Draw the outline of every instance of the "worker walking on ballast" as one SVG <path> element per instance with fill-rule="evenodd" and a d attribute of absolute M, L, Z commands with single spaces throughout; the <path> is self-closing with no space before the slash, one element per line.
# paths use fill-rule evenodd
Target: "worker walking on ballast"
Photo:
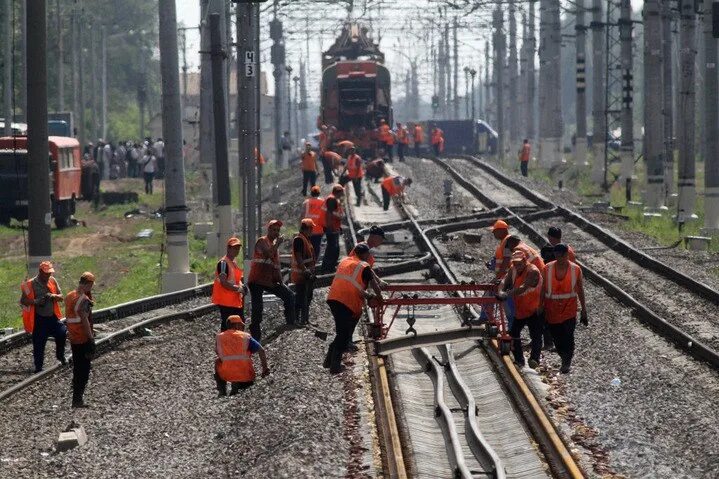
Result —
<path fill-rule="evenodd" d="M 576 326 L 578 299 L 582 309 L 580 319 L 581 323 L 588 326 L 588 319 L 583 284 L 583 276 L 580 266 L 568 260 L 568 247 L 562 243 L 558 243 L 554 248 L 556 260 L 547 264 L 544 270 L 543 277 L 544 316 L 555 343 L 557 352 L 560 356 L 562 363 L 560 371 L 565 374 L 569 373 L 574 353 L 574 334 Z"/>
<path fill-rule="evenodd" d="M 531 154 L 531 147 L 528 139 L 524 139 L 523 144 L 518 154 L 520 163 L 520 168 L 522 176 L 527 177 L 528 175 L 528 164 L 530 160 Z"/>
<path fill-rule="evenodd" d="M 90 272 L 86 272 L 81 275 L 77 289 L 70 292 L 65 298 L 66 324 L 71 345 L 73 369 L 72 389 L 73 393 L 72 408 L 82 408 L 87 407 L 83 398 L 91 368 L 91 361 L 96 351 L 92 317 L 92 308 L 94 304 L 91 291 L 95 282 L 95 276 Z"/>
<path fill-rule="evenodd" d="M 278 249 L 285 238 L 279 234 L 283 223 L 278 220 L 271 220 L 267 227 L 267 234 L 259 238 L 255 245 L 248 283 L 251 296 L 251 316 L 250 333 L 257 341 L 261 341 L 261 324 L 263 317 L 263 294 L 265 290 L 283 300 L 285 320 L 288 325 L 295 325 L 294 308 L 295 295 L 282 280 Z"/>
<path fill-rule="evenodd" d="M 316 184 L 318 172 L 317 158 L 317 154 L 313 151 L 310 143 L 305 143 L 305 150 L 301 157 L 301 163 L 300 161 L 303 177 L 302 196 L 306 196 L 308 184 L 313 188 Z"/>
<path fill-rule="evenodd" d="M 356 206 L 360 207 L 363 194 L 362 187 L 362 180 L 364 176 L 363 160 L 356 152 L 356 148 L 352 147 L 349 150 L 349 155 L 347 161 L 347 168 L 346 166 L 347 175 L 352 182 L 356 197 Z"/>
<path fill-rule="evenodd" d="M 245 323 L 239 315 L 231 315 L 228 319 L 228 329 L 216 335 L 216 344 L 215 379 L 220 398 L 227 395 L 227 382 L 231 383 L 230 395 L 235 395 L 241 389 L 245 389 L 253 385 L 256 376 L 251 355 L 255 353 L 259 353 L 262 369 L 262 377 L 266 377 L 270 372 L 265 351 L 259 341 L 244 331 Z"/>
<path fill-rule="evenodd" d="M 322 271 L 329 273 L 334 272 L 340 254 L 339 238 L 342 231 L 342 221 L 344 217 L 344 210 L 340 201 L 344 196 L 344 189 L 341 185 L 337 184 L 332 187 L 332 193 L 326 197 L 323 205 L 321 209 L 321 224 L 323 225 L 326 241 L 325 251 L 322 262 Z"/>
<path fill-rule="evenodd" d="M 316 256 L 314 252 L 314 248 L 310 240 L 315 224 L 313 220 L 309 218 L 304 218 L 301 223 L 299 232 L 293 240 L 292 248 L 291 271 L 291 280 L 295 285 L 295 317 L 299 325 L 306 325 L 309 321 L 309 309 L 313 296 L 313 291 L 315 276 L 315 272 Z"/>
<path fill-rule="evenodd" d="M 313 220 L 314 224 L 310 237 L 310 241 L 313 247 L 315 262 L 317 261 L 320 251 L 322 238 L 324 233 L 324 228 L 321 221 L 322 215 L 322 207 L 325 201 L 320 196 L 321 191 L 319 186 L 312 186 L 310 193 L 310 198 L 305 199 L 302 206 L 303 216 L 299 220 L 308 219 Z"/>
<path fill-rule="evenodd" d="M 36 373 L 43 370 L 45 347 L 49 336 L 53 336 L 56 344 L 56 357 L 62 364 L 66 364 L 65 354 L 64 350 L 67 336 L 67 330 L 64 324 L 60 321 L 62 314 L 58 303 L 64 300 L 59 285 L 52 275 L 55 271 L 51 262 L 45 261 L 40 263 L 37 276 L 21 284 L 22 294 L 20 300 L 22 311 L 22 317 L 25 331 L 32 334 L 34 364 Z"/>
<path fill-rule="evenodd" d="M 246 287 L 243 283 L 243 270 L 236 264 L 235 260 L 238 256 L 241 249 L 241 242 L 237 237 L 232 237 L 227 242 L 226 255 L 218 261 L 215 271 L 215 279 L 213 284 L 211 301 L 219 307 L 221 319 L 221 325 L 220 330 L 224 332 L 227 328 L 227 318 L 232 315 L 238 315 L 244 319 L 244 297 L 247 293 Z"/>
<path fill-rule="evenodd" d="M 396 175 L 392 175 L 383 179 L 381 186 L 384 211 L 388 211 L 391 197 L 398 201 L 404 197 L 406 187 L 412 184 L 412 179 Z"/>

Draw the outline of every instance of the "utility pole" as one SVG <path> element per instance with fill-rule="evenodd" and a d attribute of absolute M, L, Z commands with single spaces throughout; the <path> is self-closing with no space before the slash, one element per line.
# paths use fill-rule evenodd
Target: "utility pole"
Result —
<path fill-rule="evenodd" d="M 419 119 L 419 100 L 420 102 L 419 84 L 417 66 L 416 58 L 415 61 L 411 62 L 411 72 L 412 70 L 411 87 L 412 98 L 411 107 L 411 118 L 415 119 Z"/>
<path fill-rule="evenodd" d="M 528 123 L 527 134 L 530 141 L 536 138 L 536 79 L 535 58 L 537 49 L 536 44 L 536 23 L 535 4 L 537 0 L 530 0 L 529 11 L 529 20 L 528 33 L 529 37 L 528 48 L 527 90 L 527 113 Z"/>
<path fill-rule="evenodd" d="M 293 104 L 294 108 L 293 111 L 295 132 L 297 139 L 297 145 L 302 137 L 299 126 L 299 83 L 300 77 L 296 75 L 292 79 L 294 86 L 294 99 Z M 300 145 L 302 148 L 305 145 Z"/>
<path fill-rule="evenodd" d="M 141 47 L 140 52 L 140 76 L 138 84 L 139 123 L 139 136 L 141 140 L 145 137 L 145 110 L 147 98 L 147 52 L 144 47 Z"/>
<path fill-rule="evenodd" d="M 576 6 L 576 24 L 575 28 L 576 32 L 576 126 L 575 149 L 575 165 L 582 167 L 587 164 L 587 141 L 586 94 L 586 37 L 585 14 L 586 10 L 584 6 L 585 0 L 579 0 Z"/>
<path fill-rule="evenodd" d="M 273 65 L 273 73 L 275 86 L 274 117 L 276 158 L 276 163 L 279 169 L 284 167 L 282 143 L 282 99 L 283 81 L 285 57 L 285 48 L 283 36 L 283 25 L 281 21 L 277 19 L 278 0 L 274 0 L 274 17 L 270 24 L 270 36 L 273 41 L 271 49 L 271 61 Z"/>
<path fill-rule="evenodd" d="M 77 66 L 73 71 L 77 76 L 78 105 L 79 113 L 79 139 L 80 143 L 83 148 L 87 145 L 86 126 L 86 120 L 85 115 L 86 109 L 84 89 L 84 75 L 80 74 L 79 65 L 82 64 L 84 39 L 84 11 L 83 0 L 80 0 L 79 11 L 76 11 L 77 37 L 77 42 L 75 50 L 76 54 Z"/>
<path fill-rule="evenodd" d="M 159 0 L 159 41 L 162 88 L 162 125 L 166 156 L 165 189 L 165 205 L 164 214 L 168 268 L 162 279 L 162 288 L 164 292 L 176 291 L 197 286 L 197 276 L 189 270 L 189 254 L 184 162 L 182 146 L 182 125 L 179 78 L 176 8 L 174 0 Z"/>
<path fill-rule="evenodd" d="M 470 68 L 466 65 L 463 70 L 465 74 L 464 76 L 465 82 L 465 118 L 470 118 L 470 109 L 469 100 L 470 96 L 469 91 L 470 86 L 469 73 Z"/>
<path fill-rule="evenodd" d="M 704 157 L 705 165 L 705 210 L 704 233 L 715 234 L 719 231 L 719 161 L 717 147 L 717 139 L 719 135 L 719 118 L 717 110 L 717 90 L 718 86 L 717 71 L 717 63 L 719 59 L 717 53 L 717 39 L 712 36 L 712 0 L 704 0 L 704 22 L 705 68 L 705 97 L 704 101 L 705 123 L 704 141 L 705 153 Z"/>
<path fill-rule="evenodd" d="M 97 126 L 98 122 L 97 107 L 97 66 L 96 43 L 96 39 L 97 23 L 91 21 L 89 31 L 90 47 L 90 51 L 88 63 L 88 69 L 90 73 L 90 129 L 90 134 L 94 139 L 98 139 L 98 130 Z M 107 162 L 103 162 L 103 172 L 100 173 L 104 179 L 108 179 L 109 165 Z"/>
<path fill-rule="evenodd" d="M 665 201 L 675 192 L 674 181 L 674 103 L 673 99 L 674 83 L 673 74 L 672 41 L 673 34 L 672 29 L 672 23 L 673 13 L 669 1 L 662 1 L 660 7 L 662 15 L 662 47 L 663 65 L 662 64 L 663 87 L 664 144 L 664 197 Z"/>
<path fill-rule="evenodd" d="M 632 46 L 632 22 L 631 15 L 632 9 L 630 0 L 621 0 L 619 25 L 622 78 L 621 136 L 621 178 L 624 182 L 627 190 L 626 195 L 629 201 L 631 198 L 631 183 L 634 167 L 633 108 L 633 69 Z"/>
<path fill-rule="evenodd" d="M 458 21 L 456 15 L 453 20 L 453 56 L 454 60 L 453 67 L 453 119 L 459 119 L 459 103 L 458 90 L 459 66 L 458 43 Z"/>
<path fill-rule="evenodd" d="M 293 68 L 288 64 L 285 68 L 286 73 L 287 73 L 286 77 L 287 101 L 287 114 L 286 129 L 289 133 L 289 137 L 292 138 L 292 103 L 293 105 L 292 98 L 291 81 Z"/>
<path fill-rule="evenodd" d="M 679 193 L 677 222 L 682 223 L 697 217 L 694 213 L 696 195 L 695 172 L 695 69 L 696 45 L 696 19 L 693 1 L 685 0 L 680 0 L 680 68 L 678 108 L 679 117 L 677 137 L 679 145 L 679 175 L 678 179 Z"/>
<path fill-rule="evenodd" d="M 491 78 L 492 64 L 490 58 L 490 42 L 485 40 L 485 51 L 484 49 L 485 57 L 485 81 L 484 85 L 485 89 L 485 109 L 484 113 L 485 119 L 489 124 L 493 124 L 494 118 L 491 117 L 491 107 L 490 107 L 492 99 L 491 84 Z"/>
<path fill-rule="evenodd" d="M 27 174 L 28 180 L 28 228 L 29 258 L 28 271 L 35 271 L 40 262 L 50 259 L 52 255 L 51 238 L 51 223 L 50 182 L 48 172 L 48 113 L 47 78 L 47 25 L 45 0 L 34 0 L 29 3 L 26 19 L 27 47 L 24 52 L 31 52 L 31 57 L 23 60 L 23 64 L 28 67 L 26 89 L 30 103 L 27 110 L 28 134 L 27 146 L 28 154 L 28 169 Z"/>
<path fill-rule="evenodd" d="M 604 183 L 604 167 L 606 131 L 605 103 L 606 99 L 605 78 L 606 73 L 605 60 L 605 44 L 604 25 L 602 15 L 602 0 L 592 0 L 592 20 L 590 27 L 592 34 L 593 68 L 592 82 L 593 94 L 592 108 L 593 128 L 593 142 L 592 146 L 593 156 L 591 179 L 596 184 Z"/>
<path fill-rule="evenodd" d="M 521 20 L 522 28 L 522 46 L 519 52 L 519 75 L 517 84 L 518 96 L 517 102 L 518 120 L 518 128 L 520 137 L 527 138 L 527 131 L 528 123 L 527 114 L 528 110 L 526 90 L 527 82 L 528 46 L 527 18 L 526 13 L 522 12 Z"/>
<path fill-rule="evenodd" d="M 494 63 L 495 91 L 498 140 L 497 143 L 498 159 L 501 165 L 504 161 L 506 132 L 504 122 L 504 70 L 505 48 L 505 41 L 503 27 L 503 13 L 499 4 L 494 12 L 494 44 L 495 48 Z"/>
<path fill-rule="evenodd" d="M 64 86 L 64 47 L 62 29 L 62 11 L 60 5 L 60 0 L 56 0 L 56 24 L 58 48 L 58 72 L 57 70 L 58 78 L 58 111 L 65 111 L 65 101 L 64 97 L 65 93 Z"/>
<path fill-rule="evenodd" d="M 559 6 L 559 0 L 542 0 L 540 27 L 540 113 L 542 120 L 540 124 L 539 157 L 541 165 L 546 166 L 561 162 L 562 149 L 563 127 L 561 108 L 561 30 Z"/>
<path fill-rule="evenodd" d="M 27 7 L 27 0 L 20 0 L 20 15 L 21 19 L 20 34 L 20 51 L 21 73 L 21 79 L 19 101 L 19 105 L 22 111 L 22 119 L 27 122 L 28 116 L 28 107 L 27 103 L 28 97 L 27 92 L 28 70 L 28 64 L 27 23 L 28 14 Z M 43 5 L 46 0 L 42 0 Z"/>
<path fill-rule="evenodd" d="M 442 119 L 446 119 L 446 99 L 447 95 L 446 90 L 446 50 L 443 37 L 440 31 L 440 35 L 438 51 L 438 66 L 439 68 L 438 77 L 439 82 L 437 96 L 438 94 L 438 103 L 439 117 Z"/>
<path fill-rule="evenodd" d="M 509 0 L 509 55 L 508 59 L 509 65 L 508 69 L 509 85 L 509 143 L 510 151 L 517 151 L 519 138 L 519 121 L 518 104 L 519 98 L 517 85 L 518 85 L 517 31 L 516 18 L 516 5 L 514 0 Z"/>
<path fill-rule="evenodd" d="M 101 103 L 101 125 L 102 137 L 106 139 L 107 137 L 107 57 L 107 39 L 106 26 L 102 25 L 100 30 L 101 34 L 101 93 L 100 97 Z"/>
<path fill-rule="evenodd" d="M 313 130 L 309 127 L 308 112 L 307 83 L 309 74 L 308 73 L 308 64 L 306 60 L 300 64 L 299 97 L 299 109 L 301 113 L 301 124 L 302 134 L 305 138 L 309 138 L 309 133 Z"/>
<path fill-rule="evenodd" d="M 646 159 L 646 171 L 647 185 L 645 201 L 648 211 L 658 211 L 664 204 L 663 186 L 664 178 L 663 166 L 664 143 L 664 118 L 661 111 L 663 94 L 662 41 L 662 20 L 660 16 L 660 8 L 661 0 L 645 0 L 643 11 L 644 38 L 644 148 Z"/>
<path fill-rule="evenodd" d="M 446 83 L 445 117 L 445 119 L 451 119 L 453 110 L 452 105 L 452 76 L 449 31 L 449 22 L 447 21 L 444 28 L 445 63 Z"/>
<path fill-rule="evenodd" d="M 477 74 L 477 70 L 473 69 L 470 69 L 471 83 L 472 87 L 471 94 L 472 95 L 471 100 L 471 118 L 474 126 L 474 124 L 476 118 L 475 103 L 475 77 Z M 481 93 L 480 98 L 481 100 Z"/>
<path fill-rule="evenodd" d="M 3 31 L 4 35 L 3 56 L 3 114 L 5 121 L 3 135 L 10 136 L 12 132 L 11 127 L 13 119 L 13 112 L 12 108 L 13 92 L 12 83 L 13 73 L 12 69 L 13 65 L 12 51 L 13 35 L 11 22 L 12 14 L 12 0 L 3 0 Z"/>
<path fill-rule="evenodd" d="M 187 55 L 186 28 L 181 28 L 182 36 L 182 73 L 183 77 L 182 85 L 183 83 L 182 94 L 182 101 L 183 109 L 186 108 L 188 99 L 188 70 Z M 184 117 L 184 110 L 183 112 L 183 119 Z"/>

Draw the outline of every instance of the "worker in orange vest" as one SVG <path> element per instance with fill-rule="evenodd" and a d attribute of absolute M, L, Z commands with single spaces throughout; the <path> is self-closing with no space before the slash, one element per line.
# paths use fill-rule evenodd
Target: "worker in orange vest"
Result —
<path fill-rule="evenodd" d="M 325 368 L 329 368 L 332 375 L 342 372 L 341 358 L 346 346 L 351 339 L 355 328 L 362 314 L 365 299 L 372 296 L 366 291 L 370 285 L 377 296 L 382 294 L 367 261 L 369 254 L 369 247 L 365 244 L 358 244 L 355 248 L 356 256 L 347 256 L 339 264 L 327 297 L 327 301 L 334 319 L 336 328 L 336 335 L 329 347 L 323 364 Z"/>
<path fill-rule="evenodd" d="M 315 276 L 316 255 L 312 244 L 310 240 L 312 232 L 316 225 L 314 221 L 310 218 L 306 218 L 301 221 L 299 232 L 293 240 L 291 262 L 291 280 L 295 285 L 295 315 L 299 325 L 307 325 L 309 316 L 309 309 L 313 296 L 313 291 Z"/>
<path fill-rule="evenodd" d="M 256 376 L 251 355 L 255 353 L 259 353 L 262 369 L 262 377 L 266 377 L 270 372 L 265 351 L 259 341 L 244 331 L 245 323 L 239 315 L 231 315 L 228 319 L 228 329 L 216 335 L 216 344 L 215 379 L 220 398 L 227 395 L 227 382 L 231 383 L 230 396 L 238 393 L 240 389 L 245 389 L 253 385 Z"/>
<path fill-rule="evenodd" d="M 487 263 L 488 269 L 495 271 L 495 280 L 498 282 L 504 277 L 510 265 L 511 251 L 506 244 L 508 236 L 509 238 L 508 224 L 501 219 L 496 221 L 490 229 L 493 235 L 498 242 L 493 260 Z"/>
<path fill-rule="evenodd" d="M 437 127 L 433 127 L 431 137 L 431 142 L 435 157 L 439 157 L 444 150 L 444 143 L 445 141 L 443 135 L 443 131 Z"/>
<path fill-rule="evenodd" d="M 531 349 L 529 367 L 535 369 L 539 366 L 542 344 L 543 321 L 539 311 L 541 304 L 542 282 L 541 270 L 529 262 L 525 252 L 517 250 L 512 253 L 511 264 L 508 273 L 499 284 L 497 299 L 504 300 L 512 297 L 514 301 L 515 315 L 510 334 L 513 340 L 512 347 L 516 364 L 522 368 L 525 363 L 521 340 L 521 332 L 526 325 L 529 329 L 531 341 Z"/>
<path fill-rule="evenodd" d="M 81 275 L 78 286 L 65 297 L 65 307 L 66 325 L 71 345 L 73 365 L 73 372 L 72 387 L 73 393 L 72 408 L 86 408 L 83 398 L 91 368 L 91 361 L 95 353 L 95 343 L 92 318 L 92 308 L 94 303 L 91 291 L 95 282 L 95 276 L 90 272 L 86 272 Z"/>
<path fill-rule="evenodd" d="M 321 153 L 321 160 L 322 160 L 325 184 L 332 184 L 334 181 L 334 175 L 339 168 L 341 163 L 342 159 L 341 155 L 333 151 L 328 150 Z"/>
<path fill-rule="evenodd" d="M 383 207 L 384 211 L 388 210 L 391 198 L 395 198 L 396 201 L 403 197 L 406 187 L 412 184 L 412 179 L 396 175 L 390 175 L 383 179 L 381 186 L 383 202 Z"/>
<path fill-rule="evenodd" d="M 241 249 L 241 242 L 237 237 L 232 237 L 227 241 L 226 250 L 226 255 L 219 260 L 215 269 L 215 279 L 213 284 L 211 301 L 219 307 L 221 319 L 221 331 L 227 330 L 227 318 L 232 315 L 238 315 L 244 319 L 244 297 L 247 291 L 243 281 L 243 271 L 237 264 L 235 260 L 238 256 Z"/>
<path fill-rule="evenodd" d="M 263 166 L 266 162 L 265 157 L 259 152 L 258 148 L 255 148 L 254 151 L 255 158 L 256 160 L 256 164 L 258 168 Z"/>
<path fill-rule="evenodd" d="M 529 143 L 529 140 L 525 138 L 522 146 L 519 152 L 520 168 L 522 176 L 527 177 L 528 175 L 528 165 L 531 155 L 531 147 Z"/>
<path fill-rule="evenodd" d="M 321 191 L 319 186 L 315 185 L 310 189 L 310 197 L 304 200 L 302 207 L 303 214 L 301 220 L 307 218 L 312 219 L 314 224 L 310 237 L 310 242 L 313 247 L 315 261 L 317 261 L 321 246 L 321 241 L 324 233 L 324 229 L 321 221 L 322 215 L 322 207 L 325 201 L 320 196 Z"/>
<path fill-rule="evenodd" d="M 319 145 L 319 150 L 320 154 L 324 153 L 329 147 L 330 142 L 327 125 L 321 125 L 320 130 L 318 141 Z"/>
<path fill-rule="evenodd" d="M 580 321 L 583 325 L 588 326 L 588 319 L 583 284 L 583 275 L 580 266 L 568 260 L 568 248 L 563 242 L 554 246 L 556 260 L 547 264 L 543 272 L 543 281 L 544 317 L 554 340 L 555 345 L 562 362 L 560 371 L 565 374 L 570 372 L 575 346 L 574 336 L 578 306 L 577 298 L 582 307 Z"/>
<path fill-rule="evenodd" d="M 353 147 L 349 149 L 349 153 L 346 170 L 348 176 L 352 182 L 356 197 L 356 206 L 360 207 L 362 198 L 362 180 L 364 176 L 363 160 L 356 152 L 356 148 Z"/>
<path fill-rule="evenodd" d="M 421 146 L 424 141 L 424 132 L 422 126 L 418 123 L 414 125 L 413 136 L 415 156 L 419 158 L 420 156 L 420 150 Z"/>
<path fill-rule="evenodd" d="M 22 311 L 22 317 L 25 330 L 32 335 L 34 363 L 36 373 L 41 371 L 43 367 L 46 342 L 49 336 L 53 336 L 56 344 L 56 357 L 62 364 L 66 364 L 65 353 L 64 351 L 67 333 L 66 326 L 59 320 L 63 317 L 58 303 L 64 300 L 59 285 L 52 275 L 55 271 L 51 261 L 44 261 L 40 263 L 37 276 L 22 283 L 21 288 L 22 294 L 20 300 Z"/>
<path fill-rule="evenodd" d="M 404 162 L 405 158 L 405 151 L 409 144 L 409 133 L 406 128 L 402 124 L 398 122 L 397 127 L 396 134 L 398 146 L 398 157 L 400 162 Z"/>
<path fill-rule="evenodd" d="M 273 219 L 268 223 L 266 235 L 259 238 L 256 243 L 253 254 L 252 265 L 248 282 L 252 302 L 250 332 L 257 341 L 261 341 L 261 324 L 263 313 L 263 294 L 265 290 L 283 300 L 285 320 L 288 325 L 295 325 L 294 308 L 295 295 L 283 281 L 282 277 L 278 250 L 285 238 L 279 234 L 283 224 L 280 220 Z"/>
<path fill-rule="evenodd" d="M 317 158 L 317 154 L 313 151 L 310 143 L 305 143 L 305 150 L 302 155 L 300 164 L 301 166 L 303 178 L 302 192 L 302 196 L 306 196 L 308 184 L 315 187 L 317 178 L 318 171 Z"/>
<path fill-rule="evenodd" d="M 326 244 L 322 264 L 322 271 L 328 273 L 334 272 L 339 258 L 339 238 L 342 231 L 342 221 L 344 217 L 344 211 L 341 201 L 344 196 L 344 188 L 338 184 L 333 186 L 332 193 L 325 198 L 324 203 L 321 209 L 321 222 L 323 226 L 326 239 Z"/>
<path fill-rule="evenodd" d="M 378 132 L 379 148 L 383 149 L 387 153 L 389 162 L 393 162 L 394 137 L 390 126 L 387 123 L 385 119 L 380 119 L 380 126 Z"/>
<path fill-rule="evenodd" d="M 524 252 L 527 258 L 527 262 L 533 265 L 542 271 L 545 265 L 540 253 L 525 243 L 518 237 L 510 234 L 506 239 L 506 246 L 511 252 L 520 251 Z"/>

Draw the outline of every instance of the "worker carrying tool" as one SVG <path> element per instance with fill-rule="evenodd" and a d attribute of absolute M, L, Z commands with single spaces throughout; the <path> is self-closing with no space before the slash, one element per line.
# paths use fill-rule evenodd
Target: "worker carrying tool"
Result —
<path fill-rule="evenodd" d="M 540 253 L 525 243 L 518 237 L 510 234 L 506 239 L 506 246 L 511 252 L 520 251 L 525 253 L 528 263 L 532 264 L 542 271 L 545 265 Z"/>
<path fill-rule="evenodd" d="M 548 229 L 547 236 L 549 244 L 541 249 L 541 255 L 545 263 L 555 260 L 554 251 L 554 246 L 562 242 L 562 230 L 558 227 L 552 226 Z M 571 246 L 567 244 L 569 261 L 575 262 L 576 258 L 575 252 Z"/>
<path fill-rule="evenodd" d="M 522 176 L 527 177 L 528 175 L 528 164 L 531 157 L 531 147 L 529 143 L 529 140 L 525 138 L 523 141 L 523 144 L 518 153 L 520 164 L 520 168 Z"/>
<path fill-rule="evenodd" d="M 417 123 L 414 127 L 413 132 L 413 136 L 414 148 L 415 156 L 419 158 L 420 156 L 420 152 L 421 146 L 424 141 L 424 132 L 421 124 Z"/>
<path fill-rule="evenodd" d="M 72 403 L 73 408 L 86 408 L 83 397 L 88 381 L 91 368 L 91 361 L 96 351 L 92 317 L 92 308 L 94 304 L 91 291 L 95 282 L 95 276 L 90 272 L 86 272 L 81 275 L 78 286 L 65 297 L 65 307 L 66 325 L 71 345 L 73 367 L 72 390 L 73 394 Z"/>
<path fill-rule="evenodd" d="M 431 137 L 431 142 L 433 150 L 435 157 L 439 157 L 443 153 L 444 149 L 445 139 L 444 141 L 443 131 L 436 126 L 432 128 Z"/>
<path fill-rule="evenodd" d="M 257 341 L 261 341 L 261 324 L 263 317 L 263 292 L 268 292 L 276 296 L 283 301 L 285 320 L 288 325 L 295 325 L 295 295 L 283 281 L 282 277 L 278 250 L 285 238 L 279 234 L 283 224 L 280 220 L 273 219 L 268 223 L 266 235 L 259 238 L 256 243 L 254 249 L 251 269 L 248 282 L 252 302 L 250 332 Z"/>
<path fill-rule="evenodd" d="M 64 300 L 59 286 L 52 274 L 56 271 L 50 261 L 42 261 L 39 266 L 38 275 L 22 283 L 21 288 L 22 294 L 20 300 L 20 304 L 22 308 L 22 317 L 25 331 L 32 334 L 34 364 L 36 373 L 43 370 L 45 347 L 49 336 L 54 337 L 56 345 L 56 357 L 62 364 L 66 364 L 65 347 L 67 332 L 65 325 L 60 321 L 62 314 L 58 303 Z"/>
<path fill-rule="evenodd" d="M 317 158 L 317 154 L 313 151 L 310 143 L 305 143 L 305 150 L 301 157 L 301 166 L 303 178 L 302 196 L 306 196 L 308 184 L 312 187 L 316 185 L 318 171 Z"/>
<path fill-rule="evenodd" d="M 384 212 L 389 209 L 390 199 L 393 198 L 397 201 L 399 201 L 405 196 L 405 188 L 411 185 L 413 181 L 411 178 L 407 178 L 397 175 L 391 175 L 384 178 L 381 185 Z"/>
<path fill-rule="evenodd" d="M 340 263 L 330 288 L 327 299 L 336 327 L 336 335 L 327 352 L 323 366 L 330 369 L 331 374 L 336 374 L 342 371 L 341 359 L 347 345 L 351 340 L 355 328 L 362 314 L 365 299 L 373 296 L 366 290 L 370 285 L 376 295 L 380 295 L 381 291 L 367 262 L 369 255 L 369 247 L 365 244 L 358 244 L 355 248 L 355 256 L 347 256 Z"/>
<path fill-rule="evenodd" d="M 256 376 L 251 355 L 255 353 L 259 353 L 262 369 L 261 377 L 266 377 L 270 372 L 265 351 L 259 341 L 244 331 L 245 325 L 240 315 L 233 315 L 228 318 L 228 329 L 216 335 L 216 349 L 215 374 L 216 384 L 220 397 L 227 395 L 227 382 L 231 383 L 230 395 L 236 395 L 240 389 L 245 389 L 253 385 Z"/>
<path fill-rule="evenodd" d="M 390 127 L 384 119 L 380 119 L 380 126 L 378 130 L 379 147 L 384 149 L 388 156 L 388 162 L 393 162 L 394 135 Z"/>
<path fill-rule="evenodd" d="M 580 266 L 568 260 L 568 246 L 562 243 L 553 246 L 556 260 L 547 264 L 543 272 L 543 284 L 544 316 L 555 343 L 556 349 L 561 359 L 561 373 L 570 373 L 571 363 L 573 358 L 575 345 L 574 337 L 578 307 L 577 298 L 581 307 L 580 323 L 588 327 L 588 319 L 583 284 L 583 276 Z"/>
<path fill-rule="evenodd" d="M 356 197 L 356 206 L 360 207 L 363 194 L 362 189 L 362 180 L 364 176 L 363 160 L 356 152 L 356 147 L 351 147 L 348 154 L 346 172 L 353 185 Z"/>
<path fill-rule="evenodd" d="M 497 298 L 503 301 L 511 297 L 514 301 L 515 316 L 510 332 L 513 339 L 513 351 L 516 364 L 522 368 L 525 364 L 521 341 L 521 333 L 526 325 L 529 330 L 531 341 L 531 349 L 529 367 L 535 369 L 539 366 L 542 344 L 543 319 L 539 312 L 541 303 L 542 281 L 541 270 L 529 262 L 525 252 L 517 250 L 512 253 L 511 264 L 508 273 L 502 280 L 498 288 Z"/>
<path fill-rule="evenodd" d="M 409 133 L 406 127 L 404 127 L 401 123 L 397 123 L 396 133 L 398 154 L 398 158 L 400 162 L 405 162 L 405 152 L 408 147 L 409 143 Z"/>
<path fill-rule="evenodd" d="M 231 315 L 238 315 L 244 319 L 244 297 L 247 293 L 247 289 L 243 282 L 243 270 L 239 267 L 235 261 L 239 254 L 242 245 L 240 240 L 234 236 L 228 239 L 226 246 L 226 255 L 221 258 L 218 262 L 215 269 L 215 279 L 213 284 L 211 300 L 213 304 L 217 305 L 220 311 L 221 323 L 220 330 L 224 332 L 227 328 L 227 318 Z"/>
<path fill-rule="evenodd" d="M 295 285 L 295 316 L 299 325 L 307 325 L 309 316 L 309 309 L 313 296 L 313 291 L 315 276 L 316 257 L 314 252 L 314 248 L 310 240 L 312 232 L 316 225 L 311 218 L 306 218 L 301 221 L 299 232 L 293 240 L 292 248 L 291 267 L 291 280 Z"/>
<path fill-rule="evenodd" d="M 321 191 L 319 186 L 315 185 L 310 189 L 310 198 L 305 199 L 302 206 L 303 215 L 301 221 L 304 219 L 312 219 L 314 224 L 310 237 L 310 241 L 313 247 L 315 263 L 318 258 L 321 246 L 321 241 L 324 233 L 324 229 L 321 221 L 322 215 L 322 207 L 325 201 L 320 196 Z"/>
<path fill-rule="evenodd" d="M 345 214 L 342 205 L 342 199 L 344 196 L 344 189 L 341 185 L 337 184 L 332 187 L 332 193 L 325 198 L 324 203 L 321 209 L 321 222 L 323 226 L 326 239 L 325 251 L 322 263 L 322 271 L 328 273 L 334 272 L 339 258 L 340 247 L 339 246 L 339 238 L 342 231 L 341 225 Z"/>

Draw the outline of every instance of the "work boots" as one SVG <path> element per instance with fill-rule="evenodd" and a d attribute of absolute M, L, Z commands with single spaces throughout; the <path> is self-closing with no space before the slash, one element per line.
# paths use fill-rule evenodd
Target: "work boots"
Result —
<path fill-rule="evenodd" d="M 561 374 L 567 374 L 570 372 L 571 364 L 571 358 L 563 357 L 562 358 L 562 364 L 560 370 Z"/>

